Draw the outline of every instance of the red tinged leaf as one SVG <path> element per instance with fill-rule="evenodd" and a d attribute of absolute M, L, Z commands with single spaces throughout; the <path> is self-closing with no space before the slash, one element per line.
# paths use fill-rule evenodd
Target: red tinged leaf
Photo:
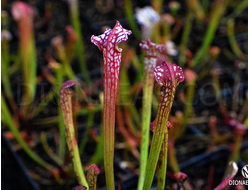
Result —
<path fill-rule="evenodd" d="M 78 38 L 78 37 L 72 26 L 66 26 L 65 29 L 68 33 L 68 41 L 72 42 L 73 44 Z"/>
<path fill-rule="evenodd" d="M 177 181 L 185 181 L 187 177 L 187 175 L 186 174 L 182 172 L 177 172 L 179 173 L 174 174 L 174 178 L 175 177 Z"/>
<path fill-rule="evenodd" d="M 128 38 L 128 34 L 129 36 L 132 32 L 129 30 L 124 29 L 121 24 L 117 20 L 115 27 L 112 29 L 106 29 L 106 30 L 103 35 L 95 36 L 93 35 L 91 38 L 91 42 L 92 42 L 97 46 L 98 46 L 101 51 L 102 51 L 105 49 L 110 49 L 114 47 L 120 52 L 122 52 L 122 49 L 118 48 L 118 44 L 123 41 L 126 41 Z"/>
<path fill-rule="evenodd" d="M 107 28 L 103 35 L 97 36 L 92 36 L 91 40 L 103 53 L 104 67 L 103 71 L 104 81 L 104 108 L 103 115 L 104 137 L 104 160 L 106 180 L 106 184 L 108 189 L 114 189 L 113 163 L 114 149 L 114 136 L 115 114 L 115 105 L 117 93 L 117 89 L 119 76 L 119 72 L 121 60 L 121 55 L 122 49 L 118 48 L 118 44 L 122 41 L 127 41 L 128 37 L 132 32 L 128 30 L 122 28 L 121 24 L 117 21 L 115 26 L 112 30 Z"/>
<path fill-rule="evenodd" d="M 121 186 L 119 184 L 118 186 L 118 190 L 121 190 Z"/>
<path fill-rule="evenodd" d="M 182 68 L 174 64 L 168 63 L 165 61 L 164 61 L 161 66 L 156 67 L 154 73 L 156 81 L 161 85 L 161 87 L 160 100 L 163 101 L 162 106 L 170 107 L 169 108 L 170 110 L 174 99 L 175 94 L 175 90 L 179 83 L 183 81 L 184 81 L 184 77 L 183 73 Z"/>
<path fill-rule="evenodd" d="M 88 185 L 84 175 L 80 158 L 79 151 L 76 139 L 75 138 L 75 131 L 73 123 L 72 108 L 71 93 L 67 88 L 71 87 L 77 84 L 77 82 L 69 80 L 65 82 L 62 86 L 60 90 L 60 103 L 63 117 L 65 132 L 66 139 L 69 151 L 70 151 L 71 156 L 75 173 L 78 180 L 78 183 L 83 186 L 88 187 Z"/>
<path fill-rule="evenodd" d="M 61 108 L 63 115 L 65 130 L 68 131 L 69 131 L 68 127 L 73 126 L 72 113 L 71 96 L 71 92 L 66 88 L 69 88 L 75 85 L 77 85 L 77 82 L 69 80 L 70 81 L 66 81 L 62 86 L 60 90 L 60 102 Z M 70 143 L 69 150 L 71 150 L 72 145 L 77 144 L 73 138 L 73 140 L 71 139 L 69 143 Z M 68 135 L 68 134 L 66 131 L 66 139 Z"/>
<path fill-rule="evenodd" d="M 237 164 L 233 161 L 230 161 L 229 164 L 232 168 L 232 169 L 231 173 L 226 176 L 226 178 L 213 190 L 221 190 L 225 189 L 225 188 L 229 183 L 230 179 L 231 181 L 237 173 L 238 172 L 238 168 Z"/>
<path fill-rule="evenodd" d="M 150 123 L 150 129 L 153 133 L 155 127 L 156 119 L 154 121 Z M 168 128 L 168 130 L 171 129 L 172 125 L 169 121 L 167 121 L 167 125 L 166 128 L 167 126 L 166 131 L 166 133 Z"/>
<path fill-rule="evenodd" d="M 165 61 L 164 61 L 160 67 L 159 65 L 156 69 L 155 67 L 155 77 L 158 83 L 162 86 L 171 86 L 175 88 L 176 88 L 179 83 L 184 81 L 184 77 L 183 73 L 182 68 L 176 65 L 177 64 L 172 64 Z"/>
<path fill-rule="evenodd" d="M 17 21 L 18 21 L 22 19 L 27 19 L 28 17 L 32 17 L 34 14 L 35 13 L 32 7 L 28 4 L 20 1 L 15 1 L 17 2 L 13 3 L 11 11 L 14 19 Z"/>
<path fill-rule="evenodd" d="M 142 43 L 140 43 L 140 47 L 145 51 L 146 51 L 146 53 L 144 61 L 144 85 L 154 86 L 153 85 L 153 73 L 156 66 L 156 65 L 158 58 L 158 54 L 164 51 L 165 51 L 165 46 L 163 45 L 156 44 L 150 41 L 150 39 L 146 40 L 148 41 L 142 41 Z M 146 89 L 148 88 L 144 87 L 146 91 L 150 90 L 151 92 L 151 89 Z M 147 93 L 149 93 L 148 91 Z"/>
<path fill-rule="evenodd" d="M 149 38 L 147 41 L 142 41 L 142 43 L 140 43 L 140 46 L 146 53 L 144 61 L 144 85 L 153 86 L 153 74 L 158 58 L 158 54 L 164 51 L 166 46 L 157 44 L 151 42 Z M 147 87 L 148 86 L 144 87 L 145 93 L 149 93 L 152 94 L 152 89 L 148 89 Z M 147 101 L 149 101 L 148 99 Z M 148 92 L 149 91 L 151 92 Z"/>
<path fill-rule="evenodd" d="M 142 41 L 142 43 L 140 43 L 140 47 L 145 51 L 146 51 L 146 57 L 156 57 L 157 59 L 158 54 L 164 51 L 165 51 L 165 46 L 163 45 L 156 44 L 150 41 L 150 39 L 146 40 L 148 41 Z"/>
<path fill-rule="evenodd" d="M 91 42 L 93 42 L 102 52 L 103 50 L 104 68 L 104 84 L 109 83 L 111 87 L 117 90 L 118 79 L 119 75 L 119 71 L 121 59 L 121 55 L 122 49 L 118 48 L 118 44 L 122 41 L 126 41 L 128 38 L 128 34 L 129 36 L 132 32 L 128 30 L 122 28 L 121 24 L 117 21 L 115 26 L 112 30 L 107 28 L 103 35 L 97 36 L 92 36 L 91 38 Z M 116 95 L 115 97 L 112 98 L 116 98 Z"/>
<path fill-rule="evenodd" d="M 146 53 L 144 60 L 143 84 L 144 88 L 143 89 L 142 118 L 141 135 L 141 142 L 140 149 L 141 153 L 140 160 L 140 169 L 138 189 L 142 189 L 142 186 L 144 182 L 144 178 L 146 170 L 146 166 L 148 154 L 149 134 L 149 130 L 148 126 L 150 125 L 151 112 L 152 102 L 152 98 L 154 82 L 154 71 L 158 59 L 158 55 L 159 53 L 164 51 L 165 50 L 165 46 L 164 45 L 160 45 L 153 43 L 152 43 L 149 38 L 147 41 L 142 41 L 142 43 L 140 43 L 140 46 Z"/>
<path fill-rule="evenodd" d="M 60 93 L 60 101 L 62 112 L 64 112 L 64 111 L 68 113 L 72 112 L 71 111 L 69 106 L 67 106 L 67 104 L 69 100 L 68 98 L 70 97 L 66 95 L 70 95 L 72 93 L 66 89 L 75 85 L 77 85 L 77 82 L 69 80 L 70 81 L 66 81 L 61 88 Z M 70 117 L 66 119 L 70 119 L 69 120 L 67 120 L 72 122 L 72 120 Z M 70 98 L 71 100 L 71 97 Z"/>
<path fill-rule="evenodd" d="M 195 80 L 198 76 L 194 71 L 190 69 L 186 69 L 184 72 L 185 80 L 188 84 L 189 83 Z"/>
<path fill-rule="evenodd" d="M 90 165 L 86 167 L 85 166 L 85 171 L 87 171 L 87 181 L 89 185 L 90 189 L 91 190 L 91 189 L 95 189 L 97 179 L 97 175 L 101 172 L 100 171 L 97 165 L 96 164 L 92 164 Z"/>
<path fill-rule="evenodd" d="M 33 23 L 33 17 L 35 13 L 34 9 L 28 4 L 20 1 L 16 1 L 12 4 L 11 11 L 12 15 L 14 19 L 18 25 L 19 41 L 19 52 L 20 56 L 19 60 L 22 66 L 22 74 L 25 86 L 24 87 L 24 92 L 20 108 L 20 114 L 25 120 L 28 119 L 30 108 L 32 101 L 35 95 L 35 89 L 37 84 L 36 80 L 37 72 L 36 74 L 37 69 L 37 65 L 36 54 L 34 34 Z"/>
<path fill-rule="evenodd" d="M 154 130 L 154 132 L 150 152 L 148 161 L 147 166 L 146 175 L 144 183 L 144 189 L 149 189 L 152 183 L 157 163 L 160 159 L 159 156 L 162 146 L 164 152 L 167 151 L 168 133 L 168 129 L 171 125 L 168 121 L 169 114 L 174 100 L 175 92 L 177 85 L 184 80 L 184 76 L 181 67 L 174 64 L 168 63 L 164 61 L 161 66 L 156 67 L 154 71 L 155 79 L 161 86 L 160 90 L 161 90 L 159 101 L 159 105 L 156 118 L 155 123 L 153 122 L 150 127 Z M 165 176 L 165 168 L 160 171 L 161 176 Z M 165 185 L 159 182 L 157 185 L 159 184 L 159 188 Z M 164 167 L 166 167 L 166 162 L 164 162 Z"/>
<path fill-rule="evenodd" d="M 132 32 L 128 30 L 122 28 L 121 24 L 117 21 L 115 26 L 112 30 L 107 28 L 103 35 L 97 36 L 92 36 L 91 38 L 91 42 L 98 46 L 101 51 L 103 51 L 104 67 L 104 95 L 105 97 L 105 90 L 107 95 L 111 97 L 106 99 L 116 99 L 116 94 L 119 75 L 120 64 L 121 60 L 121 55 L 122 49 L 118 48 L 118 44 L 122 41 L 127 41 L 128 37 Z M 116 93 L 112 93 L 112 91 L 114 92 Z"/>
<path fill-rule="evenodd" d="M 73 190 L 87 190 L 87 188 L 83 186 L 77 186 L 72 189 Z"/>

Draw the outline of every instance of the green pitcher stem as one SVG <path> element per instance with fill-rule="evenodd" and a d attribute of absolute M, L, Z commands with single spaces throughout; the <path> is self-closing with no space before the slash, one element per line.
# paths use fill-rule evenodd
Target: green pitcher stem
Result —
<path fill-rule="evenodd" d="M 143 188 L 143 190 L 150 190 L 153 179 L 155 172 L 157 164 L 157 160 L 159 159 L 159 156 L 161 148 L 162 142 L 163 144 L 164 133 L 166 129 L 167 123 L 168 118 L 170 110 L 167 109 L 169 108 L 162 107 L 162 104 L 165 102 L 160 102 L 159 109 L 158 109 L 156 121 L 155 128 L 153 135 L 150 152 L 146 169 L 146 173 Z M 172 104 L 172 102 L 170 106 L 171 108 Z"/>
<path fill-rule="evenodd" d="M 143 190 L 149 190 L 151 187 L 160 153 L 164 137 L 168 132 L 168 127 L 170 127 L 170 123 L 168 121 L 169 114 L 171 110 L 175 95 L 176 88 L 180 82 L 184 81 L 184 76 L 181 67 L 164 61 L 162 64 L 154 69 L 154 73 L 156 81 L 160 84 L 160 94 L 159 103 L 156 120 L 155 119 L 155 124 L 150 125 L 151 130 L 153 130 L 153 137 L 152 141 L 148 160 L 146 169 L 145 182 L 144 180 Z M 161 172 L 160 177 L 162 178 L 164 174 Z M 165 149 L 168 147 L 162 147 Z M 169 139 L 165 139 L 166 141 Z M 163 156 L 166 157 L 166 155 Z M 162 157 L 160 160 L 161 161 Z M 165 164 L 167 163 L 162 163 Z"/>
<path fill-rule="evenodd" d="M 148 152 L 149 140 L 149 132 L 150 128 L 149 127 L 151 119 L 152 98 L 154 82 L 154 79 L 153 70 L 155 66 L 156 62 L 156 58 L 145 58 L 145 62 L 150 62 L 146 65 L 145 63 L 144 77 L 143 81 L 144 83 L 143 95 L 142 112 L 142 117 L 141 138 L 141 145 L 140 150 L 141 154 L 140 159 L 140 171 L 138 189 L 142 189 L 145 178 L 146 167 L 147 163 Z M 151 63 L 154 62 L 154 65 L 151 66 L 149 63 Z"/>
<path fill-rule="evenodd" d="M 168 131 L 164 136 L 163 142 L 161 146 L 161 149 L 158 162 L 158 175 L 157 186 L 157 190 L 164 190 L 165 186 L 166 177 L 167 165 L 168 146 Z"/>
<path fill-rule="evenodd" d="M 88 185 L 85 176 L 83 172 L 82 164 L 81 163 L 79 151 L 76 138 L 75 137 L 75 132 L 73 124 L 72 109 L 71 93 L 67 91 L 66 87 L 67 88 L 75 85 L 77 83 L 73 81 L 67 81 L 62 87 L 60 93 L 60 103 L 62 111 L 63 119 L 64 123 L 66 140 L 70 154 L 71 154 L 74 169 L 79 184 L 88 187 Z"/>

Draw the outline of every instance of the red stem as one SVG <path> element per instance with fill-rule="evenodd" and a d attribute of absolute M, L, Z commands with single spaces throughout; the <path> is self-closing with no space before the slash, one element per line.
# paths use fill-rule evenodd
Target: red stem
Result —
<path fill-rule="evenodd" d="M 92 36 L 91 40 L 94 44 L 98 46 L 101 51 L 103 51 L 104 68 L 103 73 L 104 71 L 104 110 L 103 114 L 104 134 L 104 164 L 105 168 L 106 184 L 108 189 L 114 189 L 113 161 L 114 151 L 114 137 L 115 115 L 115 105 L 117 93 L 117 89 L 118 83 L 122 49 L 118 48 L 118 44 L 122 41 L 127 41 L 127 35 L 131 35 L 131 31 L 122 28 L 121 24 L 117 21 L 115 26 L 112 30 L 107 28 L 103 35 L 97 36 Z"/>

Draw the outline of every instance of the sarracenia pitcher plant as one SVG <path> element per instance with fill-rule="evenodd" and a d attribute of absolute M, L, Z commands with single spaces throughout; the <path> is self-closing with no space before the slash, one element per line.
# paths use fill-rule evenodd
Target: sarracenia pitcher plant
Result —
<path fill-rule="evenodd" d="M 140 45 L 143 50 L 147 52 L 146 53 L 144 60 L 144 72 L 143 83 L 144 87 L 143 92 L 143 102 L 142 107 L 143 105 L 142 111 L 143 109 L 142 116 L 141 138 L 141 144 L 140 151 L 141 155 L 140 160 L 140 174 L 138 188 L 140 190 L 142 189 L 144 181 L 146 168 L 148 154 L 149 134 L 149 128 L 151 116 L 152 98 L 153 89 L 154 83 L 154 69 L 155 69 L 158 56 L 159 52 L 163 52 L 165 48 L 165 46 L 164 45 L 160 45 L 153 43 L 152 43 L 149 38 L 148 41 L 143 41 Z"/>
<path fill-rule="evenodd" d="M 113 167 L 114 145 L 114 137 L 115 115 L 115 105 L 117 93 L 117 89 L 119 76 L 119 72 L 121 60 L 121 55 L 122 49 L 118 48 L 118 44 L 122 41 L 127 41 L 128 37 L 132 32 L 128 30 L 122 28 L 121 24 L 117 20 L 115 27 L 112 29 L 106 29 L 103 35 L 97 36 L 92 36 L 91 40 L 94 44 L 98 46 L 101 51 L 103 51 L 104 69 L 103 68 L 104 86 L 104 109 L 103 116 L 104 138 L 104 163 L 105 169 L 106 183 L 107 189 L 111 190 L 114 189 L 114 176 Z"/>
<path fill-rule="evenodd" d="M 76 138 L 75 135 L 75 131 L 73 123 L 72 108 L 71 93 L 66 89 L 73 86 L 77 84 L 77 82 L 73 81 L 66 81 L 61 88 L 60 93 L 60 102 L 63 118 L 65 130 L 65 134 L 67 143 L 72 159 L 74 170 L 76 174 L 77 179 L 80 185 L 82 185 L 88 188 L 88 185 L 86 179 L 84 175 L 82 166 L 80 158 L 79 151 Z"/>
<path fill-rule="evenodd" d="M 161 147 L 163 142 L 164 134 L 168 132 L 168 128 L 166 128 L 169 115 L 174 99 L 176 88 L 180 82 L 184 81 L 184 76 L 181 67 L 174 64 L 168 63 L 164 61 L 161 66 L 156 67 L 154 73 L 156 81 L 160 84 L 160 94 L 159 103 L 155 125 L 152 142 L 149 157 L 147 164 L 146 172 L 143 189 L 145 190 L 149 190 L 151 186 L 156 168 L 157 162 L 159 158 Z M 169 139 L 165 139 L 166 142 Z"/>
<path fill-rule="evenodd" d="M 33 23 L 33 17 L 35 12 L 31 6 L 25 3 L 20 1 L 16 1 L 12 6 L 12 10 L 11 10 L 14 20 L 16 20 L 18 24 L 19 36 L 21 61 L 22 65 L 23 72 L 24 90 L 24 94 L 22 98 L 21 106 L 21 112 L 25 119 L 27 118 L 29 108 L 35 94 L 36 80 L 36 65 L 37 67 L 36 59 L 35 42 L 34 38 Z"/>

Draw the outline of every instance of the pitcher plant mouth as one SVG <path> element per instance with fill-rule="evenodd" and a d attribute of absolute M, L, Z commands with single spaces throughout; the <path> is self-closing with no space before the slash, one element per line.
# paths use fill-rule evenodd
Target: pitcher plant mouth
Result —
<path fill-rule="evenodd" d="M 121 24 L 117 20 L 115 27 L 112 29 L 106 29 L 102 35 L 96 36 L 91 36 L 91 42 L 95 44 L 103 52 L 104 70 L 103 68 L 104 86 L 104 109 L 103 116 L 104 138 L 104 159 L 106 182 L 107 188 L 111 190 L 114 189 L 114 173 L 113 168 L 114 146 L 114 138 L 115 116 L 115 105 L 117 94 L 117 90 L 119 77 L 119 73 L 121 60 L 121 55 L 122 49 L 118 47 L 119 43 L 128 39 L 128 37 L 132 32 L 123 28 Z"/>
<path fill-rule="evenodd" d="M 89 165 L 85 167 L 85 171 L 87 171 L 87 179 L 90 189 L 91 190 L 96 190 L 96 186 L 97 176 L 100 172 L 100 171 L 97 165 L 96 164 L 92 164 L 90 165 Z"/>

